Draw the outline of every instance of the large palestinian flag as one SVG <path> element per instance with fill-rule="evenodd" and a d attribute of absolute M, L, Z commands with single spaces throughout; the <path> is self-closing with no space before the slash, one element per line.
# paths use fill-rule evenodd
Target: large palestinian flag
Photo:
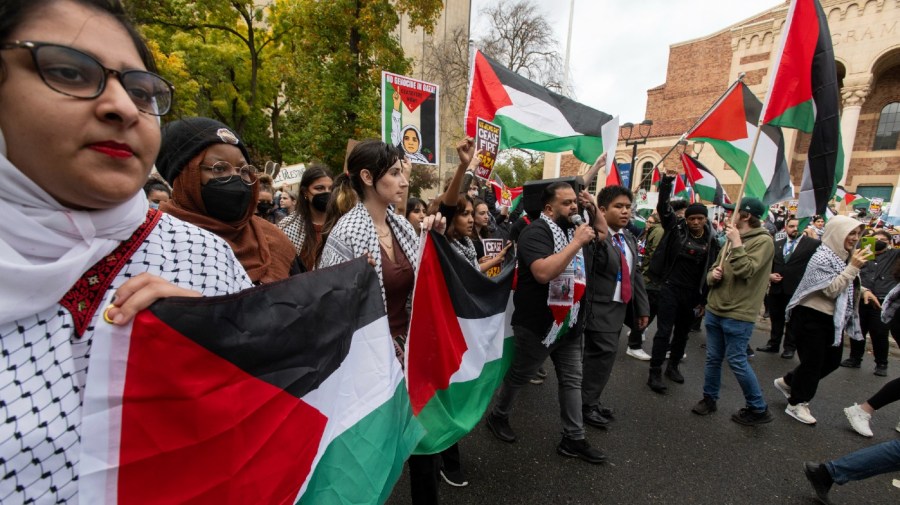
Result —
<path fill-rule="evenodd" d="M 498 276 L 488 279 L 451 248 L 445 237 L 430 233 L 425 240 L 413 296 L 411 322 L 406 351 L 408 387 L 414 413 L 428 432 L 416 450 L 417 454 L 433 454 L 448 448 L 470 431 L 479 422 L 511 362 L 514 344 L 509 319 L 512 313 L 511 292 L 515 262 L 510 262 Z"/>
<path fill-rule="evenodd" d="M 601 127 L 613 117 L 551 91 L 517 74 L 476 50 L 473 58 L 468 92 L 465 125 L 466 134 L 475 137 L 478 116 L 502 127 L 500 149 L 517 147 L 549 152 L 563 152 L 571 150 L 579 160 L 592 165 L 603 152 Z"/>
<path fill-rule="evenodd" d="M 698 160 L 682 152 L 681 159 L 685 174 L 696 194 L 702 199 L 719 206 L 731 202 L 720 183 L 713 173 Z"/>
<path fill-rule="evenodd" d="M 749 174 L 744 174 L 750 155 L 753 140 L 756 135 L 762 104 L 743 82 L 738 81 L 726 95 L 721 98 L 698 124 L 686 134 L 686 138 L 706 142 L 712 145 L 720 157 L 743 177 L 748 177 L 744 195 L 758 198 L 768 205 L 790 199 L 793 195 L 789 171 L 785 158 L 785 150 L 782 132 L 777 126 L 763 125 Z"/>
<path fill-rule="evenodd" d="M 84 399 L 79 489 L 80 502 L 140 504 L 177 503 L 366 504 L 386 501 L 406 459 L 423 435 L 422 426 L 413 418 L 400 363 L 395 358 L 376 273 L 362 258 L 336 268 L 321 270 L 229 296 L 162 300 L 139 314 L 132 325 L 121 327 L 101 323 L 94 337 Z"/>
<path fill-rule="evenodd" d="M 763 122 L 768 124 L 797 129 L 812 134 L 799 192 L 799 217 L 825 213 L 828 202 L 834 194 L 836 184 L 843 176 L 843 155 L 840 134 L 840 92 L 832 41 L 826 17 L 818 0 L 792 0 L 784 27 L 780 48 L 772 69 Z"/>

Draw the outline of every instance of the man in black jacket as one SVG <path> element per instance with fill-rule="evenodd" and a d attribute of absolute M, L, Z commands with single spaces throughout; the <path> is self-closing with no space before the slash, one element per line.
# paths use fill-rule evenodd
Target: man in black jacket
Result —
<path fill-rule="evenodd" d="M 768 297 L 768 305 L 771 325 L 770 338 L 765 346 L 756 348 L 759 352 L 778 353 L 784 336 L 784 344 L 782 358 L 789 359 L 794 357 L 796 346 L 790 328 L 785 326 L 785 314 L 787 305 L 797 288 L 804 274 L 807 264 L 821 242 L 800 232 L 798 219 L 792 216 L 786 220 L 784 230 L 786 238 L 776 241 Z"/>
<path fill-rule="evenodd" d="M 657 332 L 653 342 L 648 382 L 648 386 L 655 392 L 663 394 L 667 389 L 662 380 L 662 366 L 667 351 L 671 351 L 665 375 L 675 383 L 683 383 L 684 379 L 678 368 L 684 352 L 690 329 L 695 319 L 703 314 L 707 289 L 706 274 L 719 253 L 719 246 L 708 220 L 707 208 L 701 204 L 692 204 L 687 207 L 683 218 L 678 218 L 669 203 L 669 197 L 676 172 L 668 169 L 660 184 L 657 210 L 664 233 L 661 243 L 651 259 L 649 274 L 654 283 L 660 287 L 659 298 L 660 302 L 657 314 Z"/>

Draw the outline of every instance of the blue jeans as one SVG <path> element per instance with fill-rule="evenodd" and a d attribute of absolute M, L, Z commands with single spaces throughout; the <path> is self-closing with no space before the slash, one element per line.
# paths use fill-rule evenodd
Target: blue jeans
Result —
<path fill-rule="evenodd" d="M 718 401 L 721 384 L 721 368 L 723 359 L 727 358 L 730 367 L 742 389 L 748 408 L 755 412 L 761 412 L 767 409 L 756 375 L 748 362 L 746 351 L 748 343 L 754 327 L 754 323 L 737 320 L 719 316 L 708 311 L 706 315 L 707 345 L 707 357 L 705 367 L 704 396 Z"/>
<path fill-rule="evenodd" d="M 895 439 L 850 453 L 836 460 L 824 463 L 835 483 L 842 485 L 850 481 L 862 480 L 873 476 L 895 471 L 900 471 L 900 440 Z"/>

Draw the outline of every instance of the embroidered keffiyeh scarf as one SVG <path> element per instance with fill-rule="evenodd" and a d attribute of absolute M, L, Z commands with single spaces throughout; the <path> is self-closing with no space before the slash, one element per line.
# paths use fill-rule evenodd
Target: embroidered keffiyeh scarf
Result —
<path fill-rule="evenodd" d="M 846 262 L 825 245 L 820 245 L 809 261 L 806 271 L 795 293 L 789 302 L 786 312 L 786 320 L 790 320 L 791 311 L 810 295 L 827 287 L 847 266 Z M 835 301 L 834 315 L 833 316 L 835 331 L 833 346 L 839 346 L 842 339 L 842 334 L 845 329 L 853 340 L 863 340 L 859 324 L 858 314 L 855 305 L 855 288 L 852 282 L 848 288 L 840 293 Z"/>
<path fill-rule="evenodd" d="M 365 206 L 360 202 L 346 214 L 341 217 L 328 235 L 318 267 L 322 268 L 336 265 L 364 255 L 368 253 L 374 259 L 383 297 L 386 301 L 383 278 L 381 250 L 375 226 Z M 401 216 L 389 209 L 387 213 L 387 221 L 402 250 L 407 257 L 414 270 L 417 270 L 418 240 L 412 225 Z"/>
<path fill-rule="evenodd" d="M 301 255 L 301 250 L 306 237 L 306 232 L 304 219 L 299 213 L 295 211 L 280 221 L 277 226 L 286 234 L 293 244 L 297 255 Z"/>
<path fill-rule="evenodd" d="M 466 259 L 474 268 L 478 269 L 478 261 L 477 254 L 473 241 L 468 237 L 464 237 L 460 240 L 454 239 L 449 242 L 455 251 Z"/>
<path fill-rule="evenodd" d="M 882 312 L 881 319 L 883 323 L 890 324 L 893 319 L 900 304 L 900 284 L 898 284 L 887 295 L 882 305 Z"/>
<path fill-rule="evenodd" d="M 569 330 L 575 326 L 577 322 L 581 299 L 585 291 L 585 274 L 583 254 L 579 251 L 565 271 L 558 277 L 549 283 L 548 305 L 553 315 L 554 320 L 548 333 L 542 342 L 545 346 L 549 347 L 567 334 Z M 571 241 L 574 237 L 574 228 L 565 231 L 548 216 L 542 213 L 539 217 L 548 224 L 552 234 L 554 243 L 554 254 L 560 253 Z"/>

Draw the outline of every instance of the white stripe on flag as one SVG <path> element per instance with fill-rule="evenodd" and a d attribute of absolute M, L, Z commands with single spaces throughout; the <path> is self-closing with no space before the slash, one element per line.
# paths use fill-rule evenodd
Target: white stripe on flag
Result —
<path fill-rule="evenodd" d="M 458 383 L 471 381 L 480 377 L 485 364 L 501 358 L 503 350 L 504 338 L 508 336 L 504 325 L 505 313 L 500 313 L 488 318 L 482 319 L 468 319 L 458 318 L 459 323 L 468 349 L 463 354 L 459 369 L 451 377 L 449 383 Z"/>
<path fill-rule="evenodd" d="M 760 135 L 753 161 L 760 176 L 767 187 L 769 187 L 774 176 L 775 169 L 778 164 L 778 145 L 773 142 L 765 133 Z M 749 155 L 751 151 L 753 138 L 755 137 L 757 130 L 757 125 L 747 122 L 748 137 L 743 139 L 732 141 L 733 144 Z"/>
<path fill-rule="evenodd" d="M 572 128 L 568 121 L 558 109 L 546 102 L 508 86 L 503 86 L 510 97 L 512 104 L 501 108 L 497 110 L 495 116 L 504 116 L 516 121 L 529 128 L 555 137 L 569 137 L 582 135 Z"/>

